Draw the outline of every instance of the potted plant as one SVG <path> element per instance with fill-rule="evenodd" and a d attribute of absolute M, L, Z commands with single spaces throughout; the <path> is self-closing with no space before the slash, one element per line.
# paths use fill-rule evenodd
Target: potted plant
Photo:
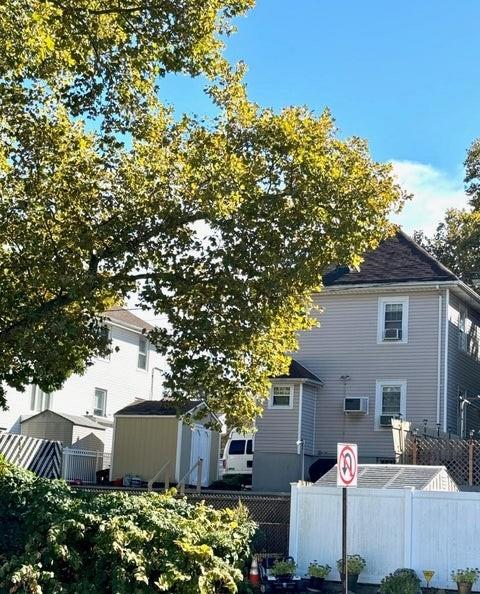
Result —
<path fill-rule="evenodd" d="M 316 560 L 308 566 L 308 574 L 310 578 L 310 587 L 315 590 L 322 591 L 324 583 L 325 578 L 330 574 L 331 568 L 328 564 L 324 565 L 319 564 Z"/>
<path fill-rule="evenodd" d="M 417 594 L 421 591 L 420 586 L 421 582 L 414 570 L 403 568 L 397 570 L 383 578 L 379 590 L 380 594 Z"/>
<path fill-rule="evenodd" d="M 359 574 L 361 573 L 366 566 L 366 561 L 361 556 L 357 554 L 347 555 L 347 582 L 348 590 L 354 592 L 356 588 Z M 337 568 L 341 576 L 342 583 L 344 579 L 343 563 L 343 559 L 339 559 L 337 562 Z"/>
<path fill-rule="evenodd" d="M 270 571 L 270 573 L 280 581 L 284 582 L 291 581 L 295 573 L 296 569 L 296 565 L 292 558 L 285 560 L 277 560 L 273 565 Z"/>
<path fill-rule="evenodd" d="M 470 568 L 468 567 L 464 569 L 459 569 L 452 571 L 451 576 L 452 581 L 456 582 L 458 591 L 461 594 L 470 594 L 473 584 L 479 579 L 480 575 L 480 570 L 477 568 Z"/>

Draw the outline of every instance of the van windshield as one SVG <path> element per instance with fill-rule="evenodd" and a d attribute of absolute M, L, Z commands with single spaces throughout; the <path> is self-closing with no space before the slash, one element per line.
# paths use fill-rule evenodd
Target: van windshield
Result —
<path fill-rule="evenodd" d="M 234 455 L 243 455 L 245 451 L 245 440 L 232 440 L 230 444 L 229 450 L 229 454 Z"/>

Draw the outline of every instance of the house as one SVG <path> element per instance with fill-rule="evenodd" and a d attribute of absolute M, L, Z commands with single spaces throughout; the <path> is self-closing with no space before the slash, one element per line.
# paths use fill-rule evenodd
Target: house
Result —
<path fill-rule="evenodd" d="M 411 488 L 424 491 L 446 491 L 455 492 L 459 490 L 457 485 L 444 466 L 402 465 L 374 464 L 358 464 L 357 486 L 361 488 L 382 489 L 396 489 Z M 337 487 L 337 467 L 336 465 L 315 482 L 316 487 Z"/>
<path fill-rule="evenodd" d="M 78 417 L 87 417 L 97 424 L 104 428 L 102 441 L 106 452 L 111 452 L 113 413 L 138 399 L 159 398 L 161 393 L 161 375 L 162 359 L 144 333 L 153 330 L 152 326 L 126 309 L 116 308 L 105 313 L 105 320 L 112 343 L 112 352 L 107 358 L 96 358 L 93 365 L 89 366 L 83 375 L 74 375 L 67 379 L 61 389 L 50 394 L 46 394 L 36 386 L 27 386 L 23 393 L 11 389 L 7 389 L 7 400 L 8 410 L 0 410 L 0 428 L 15 433 L 27 432 L 26 420 L 30 417 L 46 410 Z M 62 423 L 58 418 L 52 416 L 51 420 L 58 429 Z M 50 429 L 46 429 L 53 439 L 61 439 L 60 435 L 52 434 Z"/>
<path fill-rule="evenodd" d="M 299 379 L 294 376 L 272 380 L 272 392 L 262 418 L 258 421 L 253 469 L 253 489 L 288 489 L 290 481 L 300 478 L 301 462 L 297 461 L 295 479 L 292 458 L 297 441 L 305 440 L 304 453 L 307 463 L 316 458 L 316 474 L 326 471 L 336 462 L 336 442 L 358 443 L 360 463 L 395 462 L 390 418 L 397 417 L 461 436 L 480 428 L 480 350 L 479 346 L 480 296 L 400 230 L 395 235 L 382 242 L 377 249 L 367 253 L 359 271 L 340 265 L 328 271 L 323 277 L 324 289 L 313 297 L 321 311 L 314 312 L 319 322 L 318 327 L 300 334 L 295 360 L 321 382 L 308 398 L 299 390 Z M 313 437 L 306 433 L 304 427 L 313 425 Z M 280 386 L 283 397 L 276 399 Z M 298 449 L 297 458 L 303 453 Z"/>
<path fill-rule="evenodd" d="M 207 487 L 218 478 L 220 447 L 220 433 L 209 429 L 207 425 L 212 419 L 219 420 L 205 406 L 201 401 L 191 402 L 179 409 L 171 400 L 165 399 L 145 401 L 130 405 L 118 411 L 115 415 L 114 434 L 110 480 L 122 479 L 128 475 L 139 477 L 146 482 L 155 479 L 155 482 L 179 482 L 183 481 L 187 484 L 197 484 L 198 459 L 202 459 L 201 485 Z M 197 418 L 200 410 L 201 419 Z"/>

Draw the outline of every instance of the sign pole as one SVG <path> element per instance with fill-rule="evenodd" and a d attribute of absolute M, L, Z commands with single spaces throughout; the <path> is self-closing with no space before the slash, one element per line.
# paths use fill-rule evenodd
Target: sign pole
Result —
<path fill-rule="evenodd" d="M 347 554 L 347 488 L 343 486 L 342 491 L 342 556 L 343 578 L 343 594 L 348 594 L 348 577 Z"/>

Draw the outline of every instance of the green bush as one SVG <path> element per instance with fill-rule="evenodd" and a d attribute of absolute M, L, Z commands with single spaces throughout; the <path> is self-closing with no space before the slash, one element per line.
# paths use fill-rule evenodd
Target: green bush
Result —
<path fill-rule="evenodd" d="M 366 562 L 364 558 L 357 554 L 353 554 L 351 555 L 347 555 L 347 569 L 349 574 L 355 574 L 359 575 L 366 567 Z M 343 560 L 339 559 L 336 563 L 338 572 L 341 573 L 343 572 Z"/>
<path fill-rule="evenodd" d="M 134 496 L 119 492 L 96 494 L 72 491 L 64 482 L 42 479 L 4 463 L 0 466 L 0 523 L 3 532 L 0 541 L 0 593 L 71 594 L 145 594 L 157 591 L 179 594 L 225 592 L 236 592 L 236 583 L 243 577 L 240 568 L 249 551 L 249 542 L 255 528 L 245 508 L 215 510 L 202 503 L 193 505 L 171 493 L 163 495 L 152 493 Z M 4 524 L 8 527 L 6 539 L 3 533 Z"/>
<path fill-rule="evenodd" d="M 414 570 L 405 568 L 401 568 L 386 576 L 381 582 L 379 590 L 381 594 L 418 594 L 420 591 L 420 584 L 421 582 Z"/>

